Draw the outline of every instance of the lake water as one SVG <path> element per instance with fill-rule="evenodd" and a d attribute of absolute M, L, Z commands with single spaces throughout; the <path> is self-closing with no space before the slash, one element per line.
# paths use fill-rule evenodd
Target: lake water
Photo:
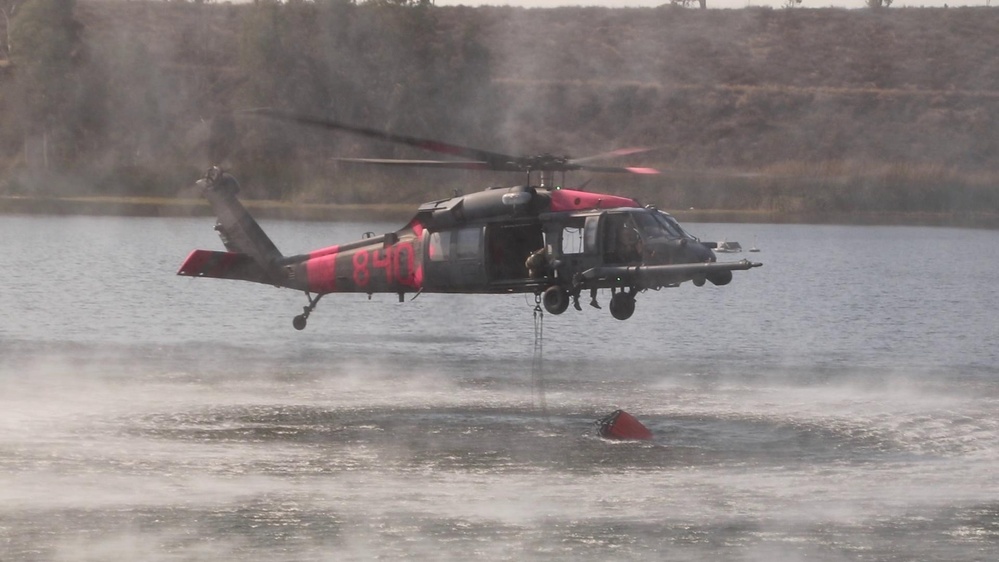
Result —
<path fill-rule="evenodd" d="M 179 265 L 193 248 L 221 249 L 210 219 L 4 217 L 0 226 L 0 561 L 316 560 L 657 560 L 818 561 L 989 560 L 999 559 L 999 284 L 999 232 L 957 229 L 780 225 L 687 224 L 701 238 L 736 240 L 763 250 L 750 256 L 765 263 L 723 287 L 689 285 L 640 295 L 633 319 L 620 323 L 604 309 L 544 316 L 543 370 L 531 372 L 535 338 L 533 299 L 522 296 L 424 295 L 400 304 L 394 295 L 327 295 L 302 333 L 290 327 L 305 295 L 260 285 L 174 276 Z M 263 225 L 285 254 L 299 253 L 398 225 L 264 221 Z M 633 413 L 656 434 L 652 443 L 609 442 L 594 436 L 593 421 L 619 407 Z M 545 411 L 536 379 L 544 381 Z"/>

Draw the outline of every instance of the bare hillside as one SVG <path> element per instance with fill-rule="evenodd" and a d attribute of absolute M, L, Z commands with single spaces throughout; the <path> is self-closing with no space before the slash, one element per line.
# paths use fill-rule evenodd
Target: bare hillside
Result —
<path fill-rule="evenodd" d="M 666 205 L 797 211 L 847 211 L 857 209 L 951 212 L 995 206 L 999 165 L 999 10 L 986 8 L 858 10 L 802 9 L 688 10 L 669 6 L 651 9 L 460 7 L 426 9 L 345 2 L 229 5 L 83 0 L 77 6 L 89 72 L 101 80 L 100 122 L 67 153 L 61 165 L 90 181 L 91 192 L 176 194 L 186 179 L 216 159 L 239 171 L 253 194 L 276 198 L 352 202 L 377 201 L 391 196 L 417 200 L 476 181 L 465 175 L 357 170 L 329 163 L 330 155 L 400 156 L 399 150 L 339 136 L 292 130 L 239 118 L 219 124 L 219 114 L 263 105 L 496 150 L 568 152 L 578 156 L 636 144 L 659 147 L 642 161 L 677 173 L 658 178 L 591 178 L 593 188 L 639 190 L 646 198 Z M 0 161 L 7 171 L 7 191 L 31 189 L 24 155 L 38 136 L 37 128 L 23 122 L 7 130 Z M 17 99 L 0 97 L 0 110 L 12 124 Z M 1 75 L 7 84 L 17 80 L 16 68 Z"/>

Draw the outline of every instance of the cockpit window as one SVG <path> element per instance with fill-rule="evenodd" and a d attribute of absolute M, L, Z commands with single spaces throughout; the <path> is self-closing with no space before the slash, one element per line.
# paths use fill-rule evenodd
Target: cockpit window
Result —
<path fill-rule="evenodd" d="M 671 216 L 660 211 L 655 213 L 655 217 L 662 226 L 669 234 L 669 238 L 687 238 L 692 240 L 696 240 L 698 239 L 684 231 L 677 221 Z"/>
<path fill-rule="evenodd" d="M 650 213 L 644 212 L 642 213 L 632 213 L 631 216 L 634 220 L 638 230 L 642 238 L 647 239 L 665 236 L 663 228 L 657 220 Z"/>

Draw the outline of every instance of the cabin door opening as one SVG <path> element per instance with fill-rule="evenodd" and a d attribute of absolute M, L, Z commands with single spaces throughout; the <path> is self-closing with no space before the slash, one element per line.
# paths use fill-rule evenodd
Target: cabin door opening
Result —
<path fill-rule="evenodd" d="M 490 281 L 496 281 L 519 280 L 528 278 L 528 272 L 525 262 L 532 253 L 542 248 L 545 244 L 541 226 L 538 222 L 531 224 L 489 224 L 486 229 L 486 251 L 487 273 Z"/>

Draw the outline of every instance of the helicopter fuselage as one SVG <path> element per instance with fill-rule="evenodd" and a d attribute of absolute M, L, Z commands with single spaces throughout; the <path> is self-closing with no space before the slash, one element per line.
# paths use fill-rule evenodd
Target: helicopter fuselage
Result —
<path fill-rule="evenodd" d="M 309 292 L 310 305 L 296 327 L 302 326 L 321 295 L 332 293 L 396 293 L 401 300 L 411 293 L 535 293 L 550 313 L 562 313 L 572 298 L 577 305 L 581 290 L 612 289 L 612 314 L 621 320 L 632 315 L 635 294 L 641 290 L 676 286 L 684 282 L 726 284 L 732 279 L 732 271 L 759 266 L 746 260 L 720 265 L 711 249 L 689 234 L 668 214 L 625 197 L 571 190 L 552 190 L 523 186 L 493 189 L 426 203 L 409 223 L 397 231 L 292 256 L 280 255 L 235 197 L 235 190 L 219 181 L 202 184 L 220 220 L 216 228 L 230 252 L 194 251 L 180 269 L 179 275 L 247 280 Z"/>

